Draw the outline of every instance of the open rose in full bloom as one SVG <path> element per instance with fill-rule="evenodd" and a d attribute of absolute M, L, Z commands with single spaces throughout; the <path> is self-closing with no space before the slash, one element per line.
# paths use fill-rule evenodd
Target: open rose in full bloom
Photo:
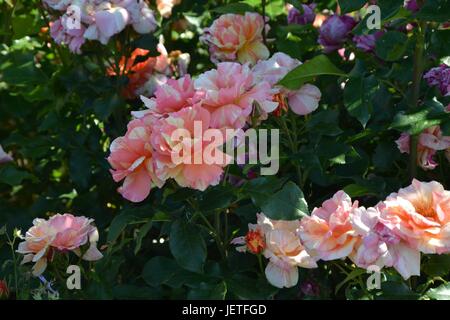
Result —
<path fill-rule="evenodd" d="M 268 27 L 264 28 L 265 22 L 263 17 L 257 13 L 246 12 L 245 15 L 233 14 L 225 14 L 221 16 L 208 28 L 204 30 L 204 34 L 201 39 L 204 42 L 209 46 L 212 62 L 227 61 L 238 61 L 241 63 L 249 63 L 254 64 L 259 60 L 263 60 L 269 58 L 269 51 L 263 42 L 263 32 L 268 31 Z"/>
<path fill-rule="evenodd" d="M 80 247 L 90 242 L 88 250 L 83 254 L 82 259 L 89 261 L 96 261 L 103 257 L 97 248 L 98 234 L 97 228 L 92 225 L 93 220 L 82 216 L 78 217 L 65 213 L 67 214 L 56 214 L 47 220 L 41 219 L 35 219 L 31 228 L 27 232 L 25 236 L 24 241 L 19 244 L 17 252 L 25 255 L 24 256 L 22 263 L 34 262 L 33 271 L 33 276 L 39 276 L 45 271 L 47 264 L 52 258 L 55 251 L 72 251 L 78 255 L 81 254 Z"/>
<path fill-rule="evenodd" d="M 153 117 L 149 116 L 142 119 L 135 119 L 128 124 L 126 135 L 118 138 L 111 143 L 110 150 L 111 153 L 107 160 L 113 168 L 111 171 L 114 181 L 118 182 L 125 179 L 122 186 L 118 190 L 123 197 L 133 202 L 141 202 L 149 195 L 151 188 L 155 185 L 160 186 L 164 183 L 155 176 L 154 171 L 153 151 L 150 142 L 152 118 Z"/>
<path fill-rule="evenodd" d="M 316 261 L 305 249 L 300 240 L 298 234 L 300 223 L 298 220 L 290 221 L 273 220 L 266 217 L 262 212 L 257 215 L 257 224 L 249 224 L 249 233 L 244 237 L 235 238 L 232 242 L 234 244 L 241 244 L 242 246 L 235 248 L 239 251 L 249 251 L 256 254 L 261 252 L 269 261 L 265 270 L 266 277 L 271 284 L 279 288 L 287 288 L 295 286 L 298 281 L 298 267 L 307 268 L 313 268 L 317 267 Z"/>
<path fill-rule="evenodd" d="M 292 90 L 276 85 L 286 74 L 302 63 L 282 52 L 277 52 L 269 60 L 260 61 L 253 67 L 252 71 L 254 75 L 254 82 L 258 83 L 264 80 L 274 87 L 275 94 L 278 94 L 277 98 L 282 102 L 286 98 L 290 107 L 293 112 L 300 115 L 305 115 L 312 112 L 318 108 L 321 97 L 321 91 L 315 86 L 307 83 L 297 90 Z"/>
<path fill-rule="evenodd" d="M 409 246 L 427 254 L 439 254 L 450 253 L 450 191 L 445 190 L 441 184 L 435 181 L 429 182 L 422 182 L 414 179 L 410 186 L 401 189 L 396 193 L 391 194 L 379 207 L 384 224 L 398 236 L 407 242 Z"/>
<path fill-rule="evenodd" d="M 343 191 L 339 191 L 330 199 L 325 201 L 320 208 L 315 208 L 310 216 L 306 216 L 301 220 L 299 232 L 300 237 L 305 247 L 312 256 L 325 261 L 333 260 L 347 257 L 353 250 L 355 244 L 358 239 L 356 232 L 353 228 L 351 222 L 351 216 L 358 204 L 357 202 L 352 203 L 351 198 Z"/>
<path fill-rule="evenodd" d="M 238 129 L 244 126 L 252 112 L 253 108 L 253 103 L 257 102 L 260 107 L 262 112 L 266 114 L 275 110 L 279 103 L 272 101 L 274 92 L 268 82 L 262 81 L 255 83 L 253 74 L 248 65 L 241 65 L 237 63 L 229 62 L 218 63 L 218 68 L 202 73 L 195 82 L 195 87 L 201 98 L 202 107 L 208 110 L 211 114 L 211 127 L 219 129 L 224 128 L 231 128 Z"/>
<path fill-rule="evenodd" d="M 366 269 L 371 266 L 375 265 L 381 268 L 386 267 L 393 267 L 406 279 L 413 275 L 420 275 L 420 252 L 416 249 L 412 248 L 391 230 L 384 225 L 380 216 L 380 211 L 376 208 L 368 208 L 360 207 L 355 209 L 351 217 L 351 223 L 359 238 L 355 246 L 354 250 L 349 257 L 357 266 Z"/>
<path fill-rule="evenodd" d="M 160 179 L 165 180 L 172 177 L 180 186 L 204 191 L 209 186 L 213 186 L 219 183 L 223 173 L 223 168 L 228 164 L 230 159 L 218 149 L 219 145 L 216 146 L 217 141 L 206 141 L 203 138 L 206 130 L 210 128 L 211 118 L 210 113 L 198 105 L 183 108 L 177 112 L 170 113 L 167 117 L 158 119 L 154 124 L 151 138 L 151 142 L 155 151 L 155 172 Z M 207 158 L 210 154 L 221 160 L 216 162 Z M 211 148 L 211 154 L 205 151 Z"/>

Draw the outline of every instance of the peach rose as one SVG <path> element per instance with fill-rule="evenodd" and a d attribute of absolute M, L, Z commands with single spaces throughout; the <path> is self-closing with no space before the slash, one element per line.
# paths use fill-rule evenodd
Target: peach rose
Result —
<path fill-rule="evenodd" d="M 150 115 L 142 119 L 135 119 L 128 124 L 126 135 L 113 140 L 110 147 L 111 154 L 107 159 L 112 167 L 111 171 L 114 181 L 118 182 L 125 179 L 123 185 L 117 190 L 125 198 L 133 202 L 141 202 L 149 195 L 152 185 L 163 186 L 163 181 L 159 180 L 154 173 L 153 151 L 150 142 L 152 118 Z"/>
<path fill-rule="evenodd" d="M 171 16 L 173 7 L 176 5 L 181 3 L 181 0 L 157 0 L 156 2 L 157 8 L 162 17 L 167 18 Z"/>
<path fill-rule="evenodd" d="M 269 51 L 263 42 L 263 35 L 265 22 L 263 17 L 257 13 L 246 12 L 245 15 L 233 14 L 225 14 L 216 19 L 210 27 L 205 29 L 201 40 L 209 46 L 212 61 L 216 63 L 220 61 L 238 61 L 241 63 L 249 63 L 254 64 L 259 60 L 266 60 L 269 56 Z M 268 26 L 266 26 L 266 33 L 268 30 Z"/>
<path fill-rule="evenodd" d="M 90 224 L 94 221 L 83 216 L 77 217 L 67 214 L 57 214 L 53 216 L 48 220 L 40 219 L 34 219 L 33 226 L 27 232 L 23 242 L 19 243 L 17 252 L 25 255 L 21 264 L 29 262 L 34 262 L 33 271 L 33 276 L 40 276 L 46 269 L 48 260 L 51 260 L 55 250 L 64 251 L 72 251 L 79 255 L 81 254 L 80 247 L 84 245 L 89 241 L 90 245 L 87 251 L 83 254 L 82 259 L 89 261 L 99 260 L 102 256 L 96 245 L 98 238 L 98 229 Z"/>
<path fill-rule="evenodd" d="M 351 224 L 351 214 L 358 205 L 356 201 L 352 204 L 351 198 L 343 191 L 339 191 L 330 199 L 325 201 L 320 208 L 315 208 L 310 216 L 304 217 L 300 223 L 299 235 L 306 249 L 315 257 L 322 260 L 333 260 L 347 257 L 352 252 L 358 237 Z"/>
<path fill-rule="evenodd" d="M 204 141 L 203 137 L 205 132 L 210 126 L 210 121 L 211 117 L 208 111 L 198 105 L 191 107 L 186 107 L 177 112 L 171 113 L 165 118 L 161 118 L 155 122 L 150 140 L 155 151 L 155 171 L 159 178 L 164 180 L 172 177 L 181 187 L 187 187 L 203 191 L 209 186 L 217 185 L 220 181 L 223 171 L 223 167 L 228 163 L 229 159 L 218 149 L 211 145 L 216 141 Z M 204 150 L 212 146 L 215 154 L 223 160 L 220 164 L 214 163 L 208 164 L 209 159 L 206 159 Z M 176 134 L 182 132 L 188 133 L 189 137 L 181 137 Z M 201 129 L 199 133 L 201 140 L 196 135 L 196 124 Z M 179 140 L 174 140 L 174 134 L 178 136 Z"/>
<path fill-rule="evenodd" d="M 243 127 L 251 114 L 253 109 L 253 103 L 256 102 L 261 107 L 261 111 L 267 114 L 275 110 L 279 103 L 272 101 L 273 92 L 269 83 L 264 81 L 254 84 L 253 75 L 248 65 L 241 65 L 237 63 L 229 62 L 218 63 L 218 68 L 202 73 L 195 82 L 195 87 L 201 99 L 201 105 L 211 113 L 211 127 L 219 129 L 224 128 L 229 128 L 238 129 Z"/>
<path fill-rule="evenodd" d="M 298 236 L 298 232 L 300 224 L 299 220 L 291 221 L 282 221 L 272 220 L 268 218 L 262 213 L 257 215 L 257 224 L 249 224 L 249 233 L 244 237 L 235 238 L 231 243 L 245 245 L 235 248 L 241 252 L 249 251 L 253 253 L 262 253 L 270 261 L 266 267 L 265 272 L 266 277 L 271 284 L 279 288 L 287 287 L 287 288 L 295 286 L 298 281 L 298 267 L 309 268 L 313 268 L 317 267 L 315 259 L 311 257 L 302 244 Z M 258 251 L 254 251 L 255 247 Z"/>
<path fill-rule="evenodd" d="M 424 253 L 433 254 L 441 254 L 450 252 L 450 191 L 445 190 L 441 184 L 435 181 L 429 182 L 421 182 L 414 179 L 411 185 L 405 188 L 400 189 L 397 193 L 393 193 L 382 203 L 379 206 L 383 223 L 398 236 L 403 239 L 412 247 Z"/>

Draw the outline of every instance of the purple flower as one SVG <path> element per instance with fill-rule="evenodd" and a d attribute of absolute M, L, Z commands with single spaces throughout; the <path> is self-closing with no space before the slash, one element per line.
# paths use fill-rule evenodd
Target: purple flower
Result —
<path fill-rule="evenodd" d="M 438 67 L 436 67 L 429 70 L 424 76 L 429 86 L 436 86 L 440 89 L 441 94 L 445 96 L 450 95 L 450 67 L 444 64 L 442 64 Z"/>
<path fill-rule="evenodd" d="M 384 31 L 378 31 L 374 33 L 366 35 L 357 35 L 353 37 L 353 41 L 356 45 L 357 48 L 365 52 L 373 52 L 375 48 L 376 40 L 378 40 L 384 33 Z"/>
<path fill-rule="evenodd" d="M 288 21 L 288 24 L 295 24 L 304 25 L 313 23 L 315 19 L 315 15 L 314 10 L 316 6 L 316 4 L 312 3 L 314 4 L 305 5 L 307 4 L 302 4 L 303 12 L 301 12 L 297 9 L 294 6 L 289 9 L 287 21 Z"/>
<path fill-rule="evenodd" d="M 336 15 L 332 15 L 323 23 L 320 29 L 320 33 L 318 41 L 324 48 L 324 52 L 328 53 L 341 48 L 343 44 L 347 39 L 351 31 L 354 27 L 356 25 L 356 21 L 351 17 L 346 15 L 342 16 Z"/>
<path fill-rule="evenodd" d="M 310 296 L 319 296 L 320 294 L 320 289 L 319 285 L 315 282 L 311 280 L 306 280 L 301 284 L 300 288 L 303 294 Z"/>
<path fill-rule="evenodd" d="M 408 10 L 412 12 L 416 12 L 419 11 L 420 8 L 416 0 L 405 0 L 404 3 L 404 7 Z"/>

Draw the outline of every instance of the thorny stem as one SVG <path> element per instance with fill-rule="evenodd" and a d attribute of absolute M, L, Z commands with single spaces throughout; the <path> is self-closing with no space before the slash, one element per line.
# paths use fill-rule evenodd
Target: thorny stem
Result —
<path fill-rule="evenodd" d="M 18 281 L 17 266 L 17 261 L 15 253 L 14 248 L 16 237 L 14 234 L 13 239 L 12 241 L 8 234 L 6 231 L 7 240 L 8 238 L 8 243 L 10 246 L 11 251 L 13 260 L 14 268 L 14 279 L 15 287 L 16 297 L 19 297 Z"/>

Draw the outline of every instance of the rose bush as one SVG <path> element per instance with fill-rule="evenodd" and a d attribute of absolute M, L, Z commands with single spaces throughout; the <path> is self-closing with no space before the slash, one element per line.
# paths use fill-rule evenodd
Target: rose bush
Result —
<path fill-rule="evenodd" d="M 109 0 L 50 0 L 0 1 L 1 32 L 0 75 L 0 299 L 449 299 L 450 241 L 450 67 L 448 2 L 439 0 L 316 1 L 204 0 L 199 1 Z M 70 265 L 80 266 L 83 290 L 67 290 L 66 271 Z M 381 15 L 379 29 L 371 29 L 369 5 L 378 5 Z M 369 285 L 375 270 L 381 285 L 375 288 Z M 276 171 L 268 174 L 267 167 L 275 162 Z"/>

